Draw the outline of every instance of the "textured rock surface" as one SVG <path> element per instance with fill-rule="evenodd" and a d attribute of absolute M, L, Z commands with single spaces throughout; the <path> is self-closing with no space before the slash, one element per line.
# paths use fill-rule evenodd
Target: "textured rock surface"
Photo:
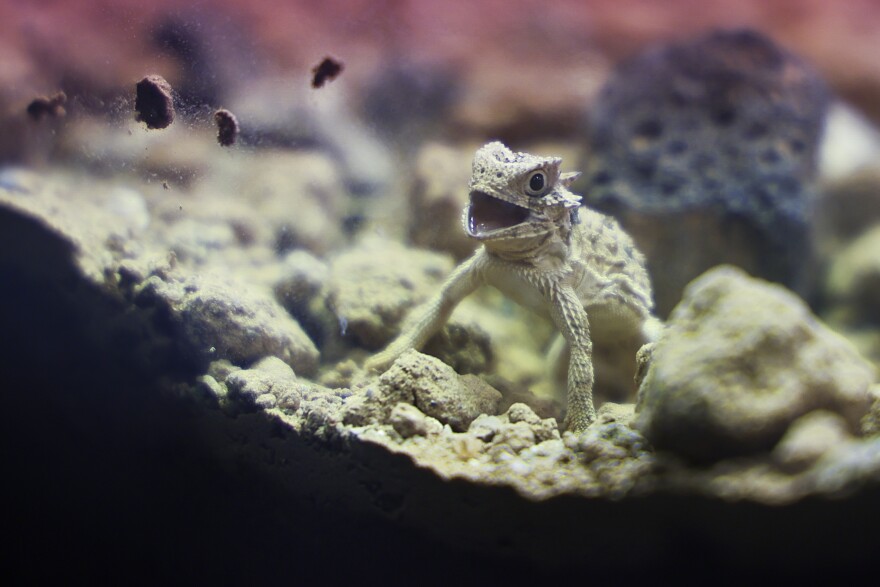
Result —
<path fill-rule="evenodd" d="M 451 426 L 453 430 L 460 431 L 466 430 L 470 423 L 481 414 L 495 414 L 501 401 L 501 393 L 472 375 L 459 376 L 453 369 L 438 359 L 411 350 L 401 356 L 389 370 L 381 376 L 377 389 L 367 388 L 362 395 L 348 403 L 345 421 L 357 425 L 387 421 L 391 412 L 401 402 L 412 404 L 425 414 Z"/>
<path fill-rule="evenodd" d="M 443 426 L 437 419 L 427 416 L 415 406 L 401 402 L 394 407 L 389 415 L 389 422 L 397 433 L 404 438 L 408 438 L 414 436 L 427 436 L 440 434 L 443 430 Z"/>
<path fill-rule="evenodd" d="M 427 297 L 442 281 L 452 269 L 452 259 L 440 254 L 408 248 L 402 245 L 374 237 L 362 240 L 358 245 L 334 258 L 331 263 L 328 282 L 327 303 L 340 322 L 345 324 L 345 330 L 362 346 L 368 349 L 377 350 L 387 344 L 410 308 Z"/>
<path fill-rule="evenodd" d="M 403 322 L 412 308 L 427 299 L 452 270 L 452 260 L 447 256 L 425 250 L 409 248 L 401 244 L 376 237 L 367 237 L 353 248 L 339 255 L 331 261 L 324 297 L 331 319 L 339 327 L 329 335 L 350 339 L 361 347 L 374 351 L 384 347 L 402 327 Z M 485 371 L 494 357 L 488 334 L 472 319 L 459 313 L 425 347 L 425 351 L 442 359 L 460 373 L 479 373 Z"/>
<path fill-rule="evenodd" d="M 844 417 L 851 431 L 856 432 L 869 405 L 869 388 L 876 379 L 875 369 L 857 353 L 850 343 L 818 322 L 802 301 L 782 287 L 747 277 L 741 270 L 722 266 L 707 273 L 689 285 L 682 302 L 674 310 L 667 327 L 655 347 L 648 371 L 640 389 L 636 426 L 656 448 L 701 461 L 713 461 L 730 455 L 751 453 L 771 449 L 793 421 L 814 409 L 828 409 Z"/>
<path fill-rule="evenodd" d="M 296 321 L 292 319 L 270 295 L 227 280 L 218 276 L 202 275 L 185 277 L 153 274 L 133 287 L 133 299 L 137 305 L 161 308 L 161 312 L 169 318 L 188 347 L 205 361 L 226 358 L 239 365 L 246 365 L 270 354 L 279 357 L 303 374 L 312 374 L 316 370 L 319 355 L 318 350 Z"/>
<path fill-rule="evenodd" d="M 591 113 L 590 154 L 586 161 L 586 203 L 617 215 L 648 258 L 660 313 L 665 315 L 677 301 L 684 284 L 710 267 L 724 261 L 801 290 L 810 274 L 811 226 L 816 158 L 828 97 L 824 83 L 810 67 L 756 31 L 739 30 L 715 32 L 685 43 L 652 47 L 617 68 L 609 79 Z"/>

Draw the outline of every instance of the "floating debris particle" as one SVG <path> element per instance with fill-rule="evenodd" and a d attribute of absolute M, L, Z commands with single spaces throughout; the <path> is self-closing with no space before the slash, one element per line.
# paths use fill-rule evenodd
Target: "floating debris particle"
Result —
<path fill-rule="evenodd" d="M 344 67 L 343 63 L 329 56 L 323 59 L 319 64 L 312 69 L 313 74 L 312 85 L 313 88 L 320 88 L 328 81 L 332 81 L 340 74 Z"/>
<path fill-rule="evenodd" d="M 34 99 L 27 107 L 26 111 L 31 118 L 36 121 L 41 121 L 44 117 L 55 118 L 59 118 L 65 116 L 66 112 L 64 105 L 68 99 L 66 95 L 62 90 L 50 97 L 40 96 Z"/>
<path fill-rule="evenodd" d="M 214 113 L 214 119 L 218 129 L 218 134 L 217 138 L 218 142 L 221 146 L 227 147 L 232 145 L 236 142 L 240 129 L 238 121 L 234 114 L 228 110 L 221 108 Z"/>
<path fill-rule="evenodd" d="M 159 75 L 149 75 L 136 84 L 136 100 L 135 104 L 136 120 L 145 123 L 149 129 L 162 129 L 167 127 L 174 121 L 174 109 L 171 85 Z"/>

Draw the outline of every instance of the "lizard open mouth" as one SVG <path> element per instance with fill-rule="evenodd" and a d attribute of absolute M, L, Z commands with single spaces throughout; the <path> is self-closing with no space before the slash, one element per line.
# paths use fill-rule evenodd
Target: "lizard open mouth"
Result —
<path fill-rule="evenodd" d="M 498 229 L 507 228 L 522 223 L 528 218 L 529 209 L 513 204 L 478 191 L 472 191 L 470 195 L 470 203 L 467 216 L 468 231 L 473 236 L 480 236 Z"/>

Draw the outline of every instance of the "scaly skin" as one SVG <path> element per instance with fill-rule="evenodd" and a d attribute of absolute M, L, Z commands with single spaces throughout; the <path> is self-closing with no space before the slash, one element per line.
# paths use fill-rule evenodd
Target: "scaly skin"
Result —
<path fill-rule="evenodd" d="M 569 346 L 568 405 L 564 428 L 580 433 L 595 420 L 591 325 L 603 341 L 636 335 L 646 342 L 653 340 L 660 326 L 652 314 L 652 294 L 643 256 L 614 219 L 579 206 L 581 198 L 566 189 L 579 173 L 560 173 L 561 159 L 512 152 L 499 141 L 484 145 L 475 155 L 469 188 L 471 201 L 463 215 L 464 230 L 484 245 L 460 265 L 442 286 L 441 291 L 412 314 L 401 334 L 383 351 L 367 361 L 368 370 L 384 370 L 406 350 L 421 347 L 441 329 L 458 303 L 482 284 L 493 285 L 510 298 L 552 320 Z"/>

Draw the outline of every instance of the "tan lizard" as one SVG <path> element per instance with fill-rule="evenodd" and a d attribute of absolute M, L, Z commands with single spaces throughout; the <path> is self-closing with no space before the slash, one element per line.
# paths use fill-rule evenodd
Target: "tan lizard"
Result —
<path fill-rule="evenodd" d="M 581 197 L 566 189 L 581 174 L 560 172 L 561 159 L 513 152 L 499 142 L 491 142 L 476 151 L 469 188 L 470 201 L 463 214 L 464 230 L 484 245 L 454 271 L 435 296 L 417 310 L 400 335 L 386 349 L 366 362 L 368 370 L 384 370 L 406 350 L 421 347 L 443 326 L 458 303 L 482 284 L 490 284 L 517 302 L 552 320 L 570 347 L 566 428 L 575 432 L 583 431 L 595 420 L 591 329 L 602 332 L 601 341 L 639 335 L 644 342 L 653 341 L 661 324 L 651 313 L 653 306 L 651 287 L 643 256 L 614 219 L 581 206 Z"/>

